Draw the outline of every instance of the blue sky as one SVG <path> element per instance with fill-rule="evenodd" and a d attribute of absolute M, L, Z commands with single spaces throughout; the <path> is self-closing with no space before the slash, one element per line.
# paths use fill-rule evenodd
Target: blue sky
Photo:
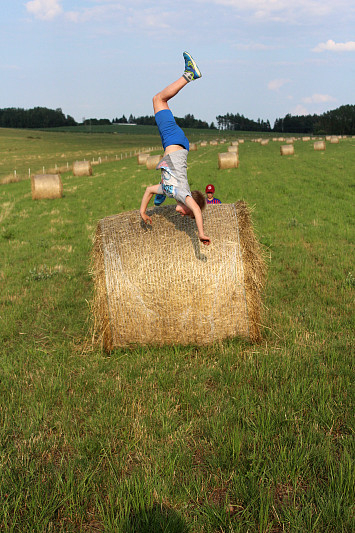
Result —
<path fill-rule="evenodd" d="M 210 123 L 218 114 L 239 113 L 252 119 L 274 120 L 287 114 L 319 114 L 346 104 L 355 104 L 355 0 L 178 0 L 171 2 L 167 0 L 32 0 L 28 1 L 2 0 L 0 28 L 0 108 L 11 107 L 31 108 L 37 106 L 59 108 L 79 121 L 84 118 L 113 118 L 131 114 L 135 116 L 152 115 L 152 96 L 183 73 L 182 51 L 188 50 L 196 60 L 203 75 L 201 79 L 190 84 L 170 103 L 174 115 L 181 117 L 189 113 Z"/>

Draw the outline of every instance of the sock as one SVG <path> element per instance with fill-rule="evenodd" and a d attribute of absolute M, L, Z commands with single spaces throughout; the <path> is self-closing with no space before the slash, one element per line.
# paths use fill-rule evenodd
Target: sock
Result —
<path fill-rule="evenodd" d="M 192 72 L 189 71 L 185 71 L 183 75 L 184 79 L 188 82 L 190 82 L 194 80 L 194 76 Z"/>

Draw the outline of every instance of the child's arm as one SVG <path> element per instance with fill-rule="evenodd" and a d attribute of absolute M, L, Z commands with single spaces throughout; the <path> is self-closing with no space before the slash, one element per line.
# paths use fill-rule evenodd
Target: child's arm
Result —
<path fill-rule="evenodd" d="M 199 206 L 194 199 L 190 196 L 186 196 L 186 197 L 185 201 L 187 206 L 190 208 L 193 213 L 196 223 L 198 231 L 198 235 L 201 242 L 206 245 L 209 245 L 211 242 L 210 238 L 208 237 L 204 234 L 203 225 L 203 220 L 201 210 Z"/>
<path fill-rule="evenodd" d="M 152 224 L 152 219 L 146 214 L 146 210 L 151 199 L 153 195 L 158 193 L 158 190 L 160 186 L 160 184 L 155 185 L 147 187 L 142 199 L 140 209 L 140 213 L 141 217 L 145 223 L 149 223 Z"/>

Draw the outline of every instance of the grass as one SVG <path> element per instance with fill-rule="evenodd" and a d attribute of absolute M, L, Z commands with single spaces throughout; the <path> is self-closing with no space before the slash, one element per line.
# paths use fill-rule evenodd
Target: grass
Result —
<path fill-rule="evenodd" d="M 278 142 L 264 146 L 248 142 L 240 146 L 240 169 L 217 171 L 217 156 L 221 146 L 201 148 L 189 154 L 189 179 L 192 188 L 203 188 L 211 181 L 223 203 L 243 199 L 252 207 L 256 230 L 268 257 L 268 283 L 265 293 L 264 341 L 257 346 L 235 338 L 203 349 L 197 346 L 141 347 L 104 354 L 90 342 L 92 282 L 89 266 L 93 237 L 98 219 L 125 210 L 138 209 L 145 186 L 158 180 L 157 173 L 138 166 L 135 157 L 96 166 L 92 177 L 76 177 L 63 172 L 63 199 L 32 201 L 29 180 L 0 186 L 0 326 L 1 330 L 0 431 L 0 527 L 1 531 L 75 532 L 79 531 L 146 532 L 349 532 L 354 529 L 353 400 L 353 344 L 354 258 L 353 193 L 354 139 L 343 139 L 338 146 L 327 143 L 326 152 L 315 152 L 311 143 L 295 142 L 295 156 L 280 157 Z M 66 154 L 80 141 L 72 134 L 59 134 Z M 98 141 L 108 150 L 111 137 L 103 134 Z M 146 145 L 140 138 L 131 137 L 132 146 Z"/>

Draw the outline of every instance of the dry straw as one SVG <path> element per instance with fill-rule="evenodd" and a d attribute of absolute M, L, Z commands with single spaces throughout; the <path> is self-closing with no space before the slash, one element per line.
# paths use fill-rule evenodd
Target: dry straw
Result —
<path fill-rule="evenodd" d="M 149 154 L 145 153 L 139 153 L 137 156 L 137 161 L 139 165 L 146 165 L 147 158 L 149 157 Z"/>
<path fill-rule="evenodd" d="M 229 151 L 227 152 L 233 153 L 237 153 L 238 155 L 239 150 L 239 146 L 237 145 L 231 145 L 233 146 L 228 146 L 227 150 Z"/>
<path fill-rule="evenodd" d="M 31 176 L 31 184 L 32 198 L 33 200 L 40 199 L 49 199 L 62 198 L 63 188 L 60 174 L 38 174 Z"/>
<path fill-rule="evenodd" d="M 268 145 L 269 141 L 268 139 L 262 139 L 260 142 L 261 145 L 263 146 Z"/>
<path fill-rule="evenodd" d="M 289 145 L 284 145 L 280 146 L 280 151 L 281 155 L 293 155 L 294 153 L 294 148 L 293 144 L 287 144 Z"/>
<path fill-rule="evenodd" d="M 148 170 L 154 170 L 162 158 L 162 156 L 160 155 L 150 155 L 146 160 L 146 166 Z"/>
<path fill-rule="evenodd" d="M 207 141 L 202 141 L 200 145 L 202 146 L 200 147 L 203 147 L 207 146 Z"/>
<path fill-rule="evenodd" d="M 214 145 L 212 146 L 218 145 L 218 141 L 216 140 L 211 140 L 210 143 L 210 145 Z"/>
<path fill-rule="evenodd" d="M 239 160 L 238 155 L 236 152 L 228 152 L 226 153 L 219 153 L 218 156 L 218 165 L 219 169 L 223 169 L 238 168 L 239 164 Z"/>
<path fill-rule="evenodd" d="M 322 151 L 326 149 L 326 145 L 325 141 L 318 141 L 314 142 L 314 150 L 318 151 Z"/>
<path fill-rule="evenodd" d="M 339 137 L 337 136 L 331 136 L 330 139 L 330 143 L 333 144 L 338 144 L 339 142 Z"/>
<path fill-rule="evenodd" d="M 204 226 L 213 243 L 205 248 L 198 240 L 195 222 L 187 217 L 181 217 L 172 205 L 152 209 L 149 213 L 153 221 L 152 226 L 143 225 L 138 211 L 127 212 L 102 219 L 98 222 L 93 253 L 93 268 L 95 289 L 94 310 L 96 332 L 105 350 L 109 352 L 116 347 L 135 345 L 193 344 L 204 345 L 227 338 L 239 336 L 255 341 L 260 339 L 262 296 L 266 270 L 260 246 L 254 234 L 249 210 L 244 201 L 234 204 L 208 205 L 204 213 Z"/>
<path fill-rule="evenodd" d="M 197 144 L 195 143 L 190 143 L 189 146 L 189 151 L 197 151 Z"/>
<path fill-rule="evenodd" d="M 91 176 L 92 174 L 92 166 L 90 161 L 75 161 L 73 165 L 73 175 L 76 176 Z"/>

